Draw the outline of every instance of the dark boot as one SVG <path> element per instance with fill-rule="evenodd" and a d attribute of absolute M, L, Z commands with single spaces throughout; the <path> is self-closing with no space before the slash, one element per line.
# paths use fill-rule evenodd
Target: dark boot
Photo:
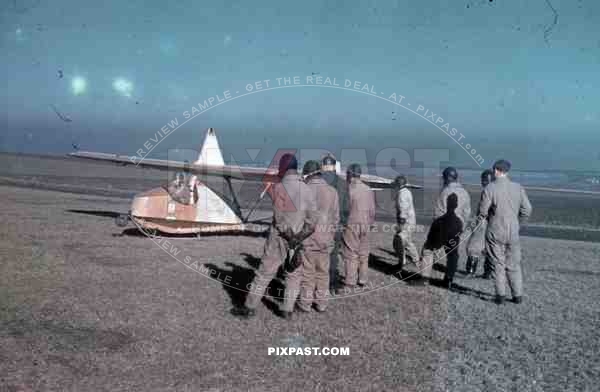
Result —
<path fill-rule="evenodd" d="M 491 279 L 492 271 L 492 267 L 490 261 L 486 258 L 484 262 L 484 272 L 481 276 L 482 279 L 487 279 L 487 280 Z"/>
<path fill-rule="evenodd" d="M 471 274 L 471 272 L 473 261 L 473 257 L 469 255 L 466 262 L 465 271 L 467 275 Z"/>
<path fill-rule="evenodd" d="M 479 257 L 473 257 L 473 262 L 472 262 L 470 274 L 474 276 L 476 275 L 478 267 L 479 261 Z"/>
<path fill-rule="evenodd" d="M 495 299 L 495 303 L 498 305 L 503 305 L 505 300 L 505 297 L 500 295 L 496 295 Z"/>
<path fill-rule="evenodd" d="M 401 238 L 397 233 L 394 237 L 393 241 L 393 245 L 398 261 L 398 263 L 396 267 L 396 270 L 401 272 L 402 271 L 405 264 L 405 260 L 404 249 L 403 244 Z"/>
<path fill-rule="evenodd" d="M 522 297 L 520 296 L 516 296 L 513 298 L 513 302 L 516 304 L 518 304 L 522 303 Z"/>
<path fill-rule="evenodd" d="M 445 277 L 443 282 L 444 288 L 446 288 L 450 291 L 452 290 L 453 284 L 453 279 L 446 277 Z"/>

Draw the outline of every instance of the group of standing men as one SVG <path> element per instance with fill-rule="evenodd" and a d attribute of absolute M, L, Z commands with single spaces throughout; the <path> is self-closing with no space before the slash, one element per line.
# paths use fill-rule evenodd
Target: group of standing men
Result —
<path fill-rule="evenodd" d="M 442 250 L 447 260 L 444 284 L 448 289 L 452 289 L 453 281 L 458 266 L 460 242 L 468 235 L 466 273 L 475 276 L 480 261 L 484 259 L 484 279 L 495 278 L 495 303 L 503 304 L 506 297 L 506 282 L 510 286 L 513 302 L 521 304 L 523 292 L 519 233 L 520 223 L 531 215 L 532 207 L 524 189 L 521 185 L 510 180 L 507 175 L 511 167 L 510 161 L 499 160 L 493 164 L 493 170 L 484 170 L 481 176 L 482 190 L 476 219 L 467 227 L 471 214 L 471 202 L 469 194 L 459 182 L 457 170 L 449 166 L 442 173 L 444 185 L 434 207 L 434 219 L 419 257 L 411 237 L 411 233 L 415 224 L 415 215 L 412 195 L 406 187 L 406 178 L 401 176 L 396 179 L 397 197 L 396 207 L 399 228 L 393 243 L 402 266 L 406 256 L 418 265 L 422 278 L 415 280 L 415 284 L 428 285 L 436 251 Z"/>
<path fill-rule="evenodd" d="M 369 250 L 369 234 L 375 222 L 375 199 L 373 191 L 360 180 L 361 168 L 358 164 L 349 165 L 346 174 L 347 191 L 341 203 L 335 160 L 329 155 L 321 161 L 307 161 L 300 176 L 297 159 L 291 154 L 286 154 L 279 160 L 279 181 L 270 190 L 273 203 L 273 218 L 270 232 L 265 244 L 263 257 L 254 280 L 249 286 L 245 303 L 232 309 L 232 314 L 245 318 L 252 316 L 282 264 L 287 279 L 282 304 L 277 312 L 280 317 L 290 318 L 295 308 L 301 312 L 325 311 L 330 294 L 330 266 L 335 267 L 340 246 L 342 255 L 344 276 L 339 291 L 350 292 L 356 286 L 367 285 Z M 520 302 L 522 294 L 519 236 L 519 219 L 529 217 L 531 206 L 523 189 L 505 176 L 511 165 L 502 159 L 494 164 L 494 174 L 488 171 L 482 175 L 482 191 L 478 217 L 468 247 L 467 273 L 475 274 L 480 259 L 486 258 L 484 277 L 496 276 L 496 302 L 503 302 L 507 277 L 516 303 Z M 420 256 L 412 240 L 416 222 L 413 200 L 405 176 L 398 176 L 395 181 L 398 229 L 394 241 L 402 269 L 406 256 L 419 266 L 422 278 L 416 282 L 428 285 L 436 251 L 443 249 L 448 262 L 444 283 L 451 289 L 458 262 L 458 245 L 470 219 L 471 205 L 469 194 L 458 181 L 458 171 L 450 167 L 443 171 L 444 185 L 434 208 L 434 220 Z"/>
<path fill-rule="evenodd" d="M 277 312 L 280 317 L 290 318 L 295 308 L 300 311 L 309 312 L 314 308 L 317 312 L 325 312 L 330 294 L 330 266 L 337 263 L 335 256 L 341 248 L 344 267 L 344 283 L 338 290 L 352 289 L 357 285 L 364 286 L 367 282 L 369 247 L 369 234 L 375 222 L 375 199 L 373 191 L 360 180 L 362 170 L 359 164 L 351 164 L 346 172 L 347 192 L 342 202 L 340 188 L 342 184 L 338 184 L 335 159 L 329 155 L 321 161 L 307 161 L 300 176 L 297 159 L 289 153 L 280 158 L 279 167 L 280 181 L 272 186 L 270 194 L 273 201 L 273 219 L 261 262 L 244 304 L 231 309 L 234 315 L 246 318 L 253 316 L 269 284 L 283 264 L 286 277 L 286 285 L 282 304 Z M 280 297 L 283 293 L 273 293 L 271 295 Z"/>

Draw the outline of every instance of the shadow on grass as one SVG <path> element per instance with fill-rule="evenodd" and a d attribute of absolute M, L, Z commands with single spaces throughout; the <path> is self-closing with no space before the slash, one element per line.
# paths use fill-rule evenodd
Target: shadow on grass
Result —
<path fill-rule="evenodd" d="M 223 288 L 230 298 L 233 306 L 235 307 L 244 305 L 246 299 L 249 294 L 249 288 L 256 276 L 255 270 L 260 266 L 261 259 L 253 255 L 246 253 L 242 253 L 244 260 L 250 268 L 240 266 L 230 262 L 225 262 L 225 266 L 230 268 L 229 270 L 211 263 L 205 264 L 206 267 L 215 271 L 216 276 L 226 277 L 227 281 L 222 283 Z M 278 312 L 280 302 L 282 303 L 285 286 L 282 282 L 286 281 L 282 266 L 281 265 L 275 278 L 269 284 L 262 301 L 263 304 L 274 313 Z"/>
<path fill-rule="evenodd" d="M 211 263 L 204 264 L 206 267 L 216 271 L 217 276 L 224 276 L 227 280 L 222 283 L 223 288 L 230 298 L 233 306 L 240 306 L 244 304 L 247 295 L 247 291 L 255 276 L 255 272 L 254 269 L 240 266 L 226 261 L 225 266 L 231 269 L 226 269 Z"/>
<path fill-rule="evenodd" d="M 240 236 L 254 238 L 265 238 L 268 236 L 268 232 L 259 232 L 251 231 L 233 230 L 214 232 L 208 232 L 193 234 L 195 233 L 182 233 L 178 234 L 158 232 L 158 233 L 149 231 L 146 234 L 137 228 L 127 228 L 119 234 L 112 234 L 116 237 L 128 236 L 135 237 L 146 237 L 149 235 L 168 238 L 196 238 L 200 239 L 202 238 L 226 236 Z"/>
<path fill-rule="evenodd" d="M 95 216 L 115 219 L 120 216 L 123 215 L 127 215 L 124 213 L 117 212 L 113 211 L 95 210 L 87 210 L 71 209 L 67 209 L 66 212 L 74 213 L 79 214 L 90 215 Z"/>
<path fill-rule="evenodd" d="M 491 294 L 475 289 L 464 286 L 454 283 L 453 283 L 451 291 L 462 295 L 466 295 L 470 296 L 489 302 L 493 302 L 495 297 Z M 442 279 L 430 279 L 430 285 L 437 287 L 447 289 Z"/>

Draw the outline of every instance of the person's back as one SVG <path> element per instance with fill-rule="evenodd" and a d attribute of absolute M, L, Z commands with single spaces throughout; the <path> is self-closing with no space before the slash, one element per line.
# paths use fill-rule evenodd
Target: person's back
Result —
<path fill-rule="evenodd" d="M 398 191 L 396 200 L 397 222 L 399 224 L 405 224 L 410 226 L 413 231 L 416 224 L 416 215 L 415 213 L 413 199 L 411 191 L 407 188 L 403 188 Z M 403 223 L 400 222 L 400 219 L 404 219 Z"/>
<path fill-rule="evenodd" d="M 248 295 L 243 305 L 234 307 L 231 311 L 235 316 L 247 318 L 255 315 L 255 310 L 268 287 L 269 283 L 275 275 L 279 267 L 287 260 L 284 267 L 289 267 L 288 276 L 286 280 L 286 292 L 285 297 L 278 314 L 285 318 L 289 318 L 296 296 L 286 294 L 290 290 L 294 293 L 298 289 L 290 286 L 290 276 L 295 274 L 295 281 L 299 282 L 298 277 L 301 273 L 301 265 L 297 264 L 299 257 L 286 257 L 291 249 L 296 254 L 300 244 L 313 234 L 315 228 L 316 208 L 313 191 L 306 185 L 297 172 L 297 161 L 293 154 L 286 154 L 280 159 L 279 168 L 279 177 L 281 181 L 274 184 L 271 188 L 270 193 L 273 203 L 273 211 L 272 226 L 264 246 L 263 256 L 255 277 L 248 291 Z"/>
<path fill-rule="evenodd" d="M 524 189 L 517 183 L 512 182 L 507 176 L 511 166 L 507 160 L 499 160 L 494 165 L 495 181 L 487 186 L 482 193 L 479 208 L 479 219 L 488 219 L 488 225 L 485 238 L 486 242 L 486 253 L 494 267 L 494 271 L 496 291 L 496 302 L 501 305 L 504 301 L 506 290 L 506 281 L 508 280 L 513 297 L 513 302 L 520 303 L 522 298 L 522 290 L 521 251 L 519 237 L 520 220 L 530 216 L 532 208 Z"/>
<path fill-rule="evenodd" d="M 412 194 L 410 190 L 406 187 L 407 181 L 406 176 L 400 175 L 395 179 L 394 184 L 396 191 L 396 208 L 397 228 L 393 243 L 393 247 L 398 258 L 398 270 L 402 272 L 407 256 L 413 262 L 418 262 L 419 258 L 418 251 L 412 240 L 412 234 L 415 230 L 416 226 L 416 217 Z"/>
<path fill-rule="evenodd" d="M 314 191 L 305 184 L 298 173 L 295 172 L 291 173 L 286 173 L 281 182 L 277 183 L 272 187 L 271 194 L 273 202 L 273 225 L 280 233 L 284 232 L 288 229 L 295 233 L 300 232 L 308 214 L 315 214 L 316 209 L 315 204 Z"/>
<path fill-rule="evenodd" d="M 449 246 L 453 248 L 459 244 L 460 240 L 460 235 L 463 230 L 463 224 L 461 219 L 456 215 L 455 211 L 449 211 L 445 214 L 439 218 L 440 232 L 440 237 L 445 246 L 448 247 Z"/>
<path fill-rule="evenodd" d="M 351 164 L 347 170 L 348 194 L 348 216 L 344 226 L 343 241 L 343 256 L 345 267 L 344 285 L 348 288 L 357 285 L 365 285 L 367 282 L 369 251 L 369 233 L 375 218 L 375 201 L 373 191 L 365 184 L 360 180 L 361 172 L 360 164 Z"/>
<path fill-rule="evenodd" d="M 351 181 L 348 187 L 348 202 L 349 200 L 347 223 L 349 225 L 370 225 L 374 223 L 375 213 L 375 200 L 373 191 L 364 183 L 358 179 Z"/>
<path fill-rule="evenodd" d="M 311 248 L 323 250 L 333 247 L 337 225 L 339 221 L 339 207 L 338 194 L 335 188 L 329 185 L 323 178 L 316 177 L 310 179 L 307 184 L 310 189 L 314 192 L 316 208 L 316 230 L 306 241 L 305 246 L 307 249 Z"/>
<path fill-rule="evenodd" d="M 441 239 L 446 254 L 447 264 L 446 281 L 451 284 L 458 264 L 459 254 L 457 248 L 460 242 L 460 234 L 462 233 L 464 225 L 462 221 L 456 213 L 458 205 L 458 197 L 455 193 L 451 193 L 447 199 L 447 210 L 445 214 L 439 218 L 440 232 Z"/>
<path fill-rule="evenodd" d="M 521 185 L 512 181 L 507 177 L 500 177 L 486 187 L 483 197 L 489 199 L 490 207 L 488 218 L 488 233 L 494 236 L 495 241 L 505 243 L 511 243 L 519 240 L 520 217 L 528 216 L 531 208 L 530 204 Z"/>
<path fill-rule="evenodd" d="M 316 310 L 322 312 L 328 307 L 328 293 L 330 281 L 330 254 L 335 244 L 336 231 L 339 220 L 339 204 L 337 191 L 322 178 L 318 170 L 320 164 L 315 161 L 308 161 L 305 165 L 303 173 L 307 178 L 307 185 L 315 192 L 316 202 L 316 228 L 314 233 L 306 239 L 303 254 L 302 277 L 300 298 L 297 307 L 303 311 L 310 311 L 311 305 L 314 305 Z"/>
<path fill-rule="evenodd" d="M 445 186 L 440 193 L 434 211 L 434 219 L 443 216 L 447 211 L 446 201 L 451 194 L 456 194 L 457 198 L 457 206 L 454 213 L 460 218 L 464 227 L 470 219 L 471 213 L 471 200 L 469 194 L 459 182 L 452 182 Z"/>
<path fill-rule="evenodd" d="M 441 247 L 448 248 L 447 243 L 451 240 L 456 242 L 456 246 L 449 247 L 455 250 L 447 257 L 448 261 L 444 280 L 444 284 L 451 290 L 454 276 L 457 268 L 458 256 L 458 251 L 457 246 L 460 242 L 460 234 L 465 227 L 471 214 L 471 203 L 469 194 L 458 181 L 458 173 L 454 167 L 447 167 L 442 174 L 444 185 L 436 201 L 433 213 L 434 217 L 434 221 L 430 229 L 430 233 L 423 247 L 421 261 L 420 265 L 422 277 L 429 280 L 434 262 L 434 251 Z"/>

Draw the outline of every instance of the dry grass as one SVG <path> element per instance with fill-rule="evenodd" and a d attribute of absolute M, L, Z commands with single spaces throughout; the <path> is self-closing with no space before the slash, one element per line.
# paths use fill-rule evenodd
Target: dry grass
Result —
<path fill-rule="evenodd" d="M 492 282 L 458 277 L 459 290 L 451 293 L 439 287 L 417 288 L 388 275 L 395 259 L 391 256 L 391 233 L 377 233 L 372 239 L 371 282 L 387 287 L 352 297 L 335 299 L 326 313 L 300 314 L 290 322 L 277 318 L 267 306 L 260 306 L 254 320 L 241 321 L 227 313 L 240 292 L 188 269 L 143 235 L 123 234 L 109 214 L 129 210 L 129 200 L 0 186 L 0 212 L 5 222 L 0 229 L 0 391 L 32 390 L 37 391 L 231 391 L 326 390 L 372 391 L 596 391 L 600 375 L 600 331 L 600 264 L 600 243 L 523 237 L 526 302 L 498 307 L 491 302 Z M 222 281 L 228 276 L 243 287 L 260 258 L 264 239 L 256 236 L 211 236 L 204 238 L 169 239 L 182 253 L 219 272 Z M 267 347 L 292 345 L 350 347 L 349 357 L 305 356 L 267 356 Z M 424 236 L 417 235 L 418 246 Z M 106 212 L 97 215 L 83 212 Z"/>

